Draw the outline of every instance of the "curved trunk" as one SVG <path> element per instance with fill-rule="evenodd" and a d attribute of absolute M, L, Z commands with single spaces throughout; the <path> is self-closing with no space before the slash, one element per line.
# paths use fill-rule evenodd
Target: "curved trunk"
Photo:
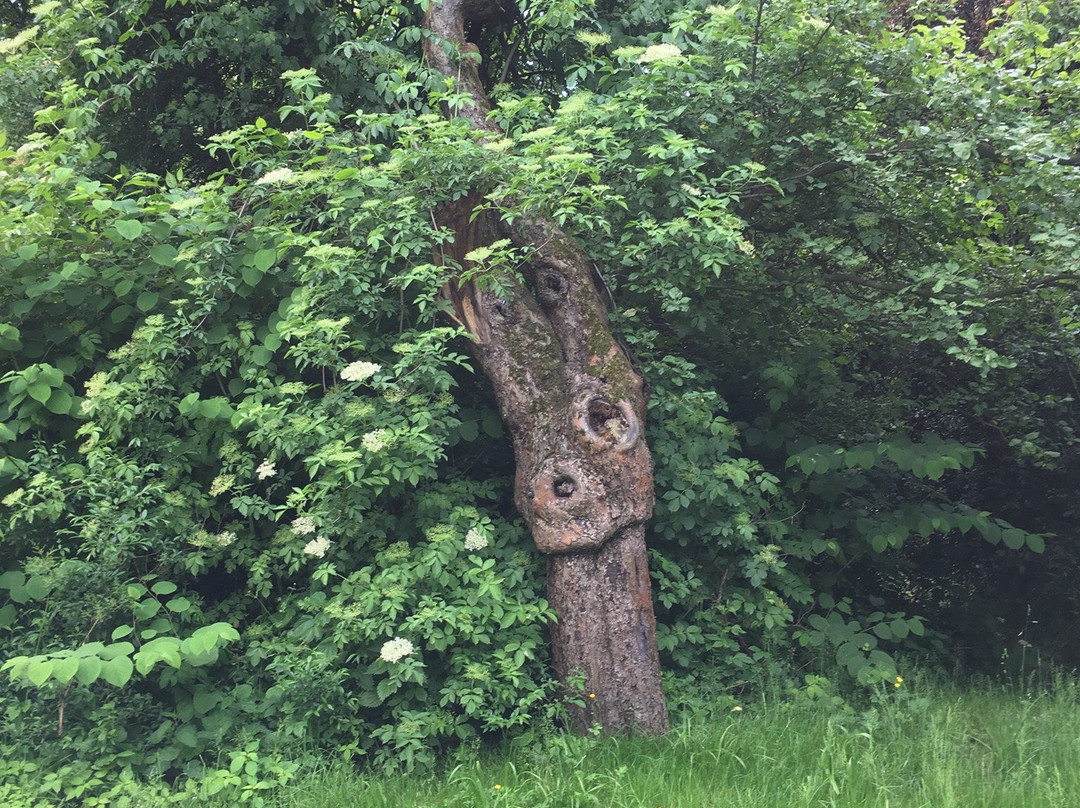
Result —
<path fill-rule="evenodd" d="M 548 597 L 559 621 L 552 629 L 552 655 L 557 676 L 565 682 L 581 683 L 584 708 L 572 708 L 572 718 L 579 729 L 598 724 L 606 731 L 635 728 L 651 733 L 667 730 L 667 715 L 661 688 L 643 526 L 652 513 L 654 495 L 651 458 L 644 440 L 645 399 L 642 380 L 611 334 L 590 263 L 566 235 L 550 222 L 535 219 L 507 224 L 486 210 L 476 215 L 477 197 L 468 196 L 439 213 L 439 224 L 452 229 L 456 240 L 443 252 L 464 268 L 469 251 L 503 238 L 528 251 L 529 261 L 523 272 L 524 285 L 501 280 L 498 295 L 471 282 L 451 283 L 443 290 L 460 321 L 473 334 L 472 351 L 479 366 L 493 384 L 500 412 L 513 440 L 516 465 L 515 500 L 540 551 L 548 555 Z M 473 100 L 455 113 L 499 137 L 502 133 L 486 119 L 489 108 L 465 34 L 466 25 L 506 15 L 498 0 L 445 0 L 430 7 L 425 17 L 427 63 L 455 81 L 457 90 Z"/>

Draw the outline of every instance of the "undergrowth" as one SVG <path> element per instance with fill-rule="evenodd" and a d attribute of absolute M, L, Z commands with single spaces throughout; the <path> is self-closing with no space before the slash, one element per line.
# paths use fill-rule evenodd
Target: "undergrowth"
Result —
<path fill-rule="evenodd" d="M 1045 686 L 1034 682 L 1005 686 L 983 682 L 963 685 L 915 677 L 882 685 L 865 703 L 853 704 L 839 696 L 824 677 L 808 677 L 799 691 L 760 697 L 719 711 L 678 714 L 673 731 L 664 738 L 574 737 L 555 731 L 537 733 L 498 749 L 463 748 L 437 774 L 385 776 L 330 763 L 300 776 L 284 788 L 265 795 L 265 804 L 274 808 L 432 808 L 585 808 L 747 808 L 828 806 L 832 808 L 1069 808 L 1080 805 L 1080 688 L 1074 678 L 1059 676 Z M 235 797 L 224 795 L 198 805 L 232 805 Z"/>

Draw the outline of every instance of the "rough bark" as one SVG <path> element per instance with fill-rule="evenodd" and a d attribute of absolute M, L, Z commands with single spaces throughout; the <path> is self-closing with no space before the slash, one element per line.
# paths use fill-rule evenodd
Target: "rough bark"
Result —
<path fill-rule="evenodd" d="M 516 464 L 515 501 L 540 552 L 548 555 L 548 598 L 559 620 L 552 630 L 552 654 L 556 675 L 566 682 L 581 682 L 584 707 L 571 710 L 579 728 L 600 724 L 607 732 L 633 728 L 650 733 L 667 730 L 667 715 L 661 688 L 643 528 L 653 509 L 652 463 L 644 438 L 645 399 L 642 379 L 612 336 L 590 264 L 564 232 L 540 218 L 508 224 L 489 211 L 477 212 L 477 196 L 468 196 L 436 215 L 439 223 L 455 232 L 453 244 L 443 248 L 443 257 L 468 269 L 467 253 L 504 237 L 529 255 L 521 283 L 500 278 L 499 295 L 472 282 L 450 282 L 444 291 L 461 323 L 471 332 L 474 359 L 493 384 L 499 410 L 513 440 Z M 472 100 L 454 112 L 495 137 L 502 133 L 486 119 L 489 108 L 476 68 L 475 49 L 465 40 L 467 25 L 509 13 L 495 0 L 446 0 L 431 6 L 425 18 L 428 65 L 454 80 L 456 90 Z"/>

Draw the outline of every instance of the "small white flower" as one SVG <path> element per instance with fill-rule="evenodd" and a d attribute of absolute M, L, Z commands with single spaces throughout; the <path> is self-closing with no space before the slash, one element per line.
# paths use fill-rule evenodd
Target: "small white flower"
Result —
<path fill-rule="evenodd" d="M 393 663 L 413 653 L 414 647 L 410 641 L 399 637 L 396 637 L 384 643 L 380 652 L 380 658 L 386 662 Z"/>
<path fill-rule="evenodd" d="M 472 528 L 467 532 L 464 542 L 464 546 L 466 550 L 473 551 L 481 550 L 487 547 L 489 543 L 485 535 L 476 528 Z"/>
<path fill-rule="evenodd" d="M 302 552 L 307 555 L 313 556 L 317 558 L 323 558 L 333 542 L 323 537 L 316 537 L 305 545 Z"/>
<path fill-rule="evenodd" d="M 299 517 L 292 522 L 290 529 L 294 535 L 299 536 L 313 534 L 316 528 L 314 521 L 309 517 Z"/>
<path fill-rule="evenodd" d="M 260 480 L 276 476 L 277 472 L 274 463 L 268 460 L 264 460 L 256 469 L 256 474 Z"/>
<path fill-rule="evenodd" d="M 215 541 L 218 547 L 223 549 L 234 543 L 237 539 L 237 534 L 232 531 L 225 531 L 215 536 Z"/>
<path fill-rule="evenodd" d="M 284 182 L 288 180 L 293 176 L 294 172 L 290 169 L 286 167 L 281 167 L 276 169 L 271 170 L 255 181 L 256 185 L 271 185 Z"/>
<path fill-rule="evenodd" d="M 340 376 L 344 381 L 362 381 L 372 376 L 381 369 L 381 365 L 372 362 L 362 361 L 357 361 L 348 365 L 341 371 Z"/>

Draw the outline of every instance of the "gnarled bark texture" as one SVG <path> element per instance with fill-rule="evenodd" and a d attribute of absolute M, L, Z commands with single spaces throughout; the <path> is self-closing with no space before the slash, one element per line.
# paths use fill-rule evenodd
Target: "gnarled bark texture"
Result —
<path fill-rule="evenodd" d="M 443 252 L 465 268 L 469 251 L 504 237 L 529 254 L 523 285 L 500 282 L 500 295 L 469 282 L 451 282 L 444 291 L 458 318 L 473 335 L 472 351 L 480 368 L 493 383 L 500 412 L 513 440 L 516 464 L 515 500 L 541 553 L 548 554 L 548 598 L 559 620 L 551 630 L 555 673 L 565 682 L 582 677 L 584 707 L 571 711 L 579 728 L 598 724 L 606 731 L 633 729 L 659 734 L 667 729 L 667 713 L 661 689 L 643 524 L 651 516 L 654 496 L 651 459 L 643 435 L 645 400 L 642 380 L 612 336 L 590 264 L 566 235 L 544 219 L 506 223 L 488 211 L 476 213 L 477 198 L 469 196 L 439 213 L 439 223 L 455 232 L 455 242 Z M 442 0 L 427 11 L 425 52 L 429 65 L 454 80 L 456 90 L 472 100 L 456 112 L 479 130 L 502 136 L 487 118 L 489 106 L 476 69 L 475 50 L 466 40 L 466 25 L 505 17 L 511 7 L 496 0 Z"/>

